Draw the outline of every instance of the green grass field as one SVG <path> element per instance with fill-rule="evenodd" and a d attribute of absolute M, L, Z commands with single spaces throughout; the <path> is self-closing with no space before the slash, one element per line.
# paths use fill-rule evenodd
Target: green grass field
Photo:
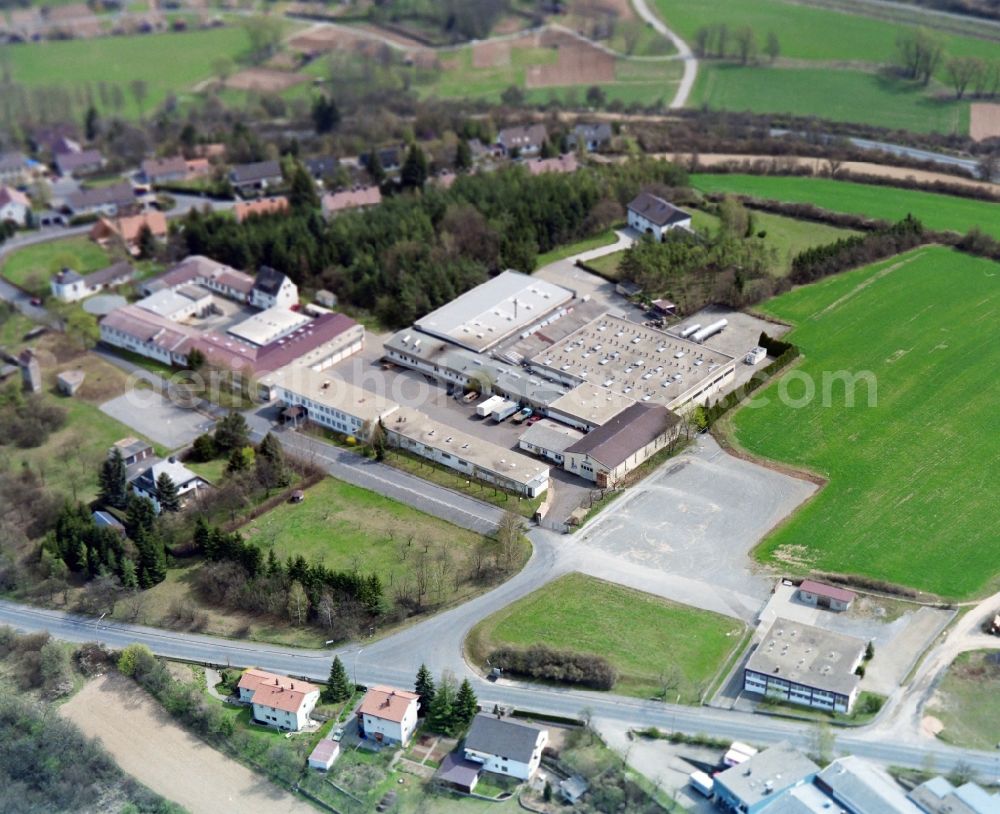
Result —
<path fill-rule="evenodd" d="M 248 47 L 247 35 L 237 24 L 222 28 L 175 33 L 11 45 L 4 46 L 13 81 L 27 85 L 56 85 L 64 87 L 94 87 L 101 82 L 119 85 L 124 93 L 123 114 L 133 118 L 139 117 L 140 109 L 128 88 L 132 80 L 144 80 L 149 88 L 144 107 L 147 116 L 171 93 L 180 94 L 199 81 L 212 76 L 214 63 L 221 58 L 237 60 Z M 102 108 L 101 100 L 95 91 L 95 103 Z"/>
<path fill-rule="evenodd" d="M 928 95 L 923 88 L 911 83 L 857 70 L 835 70 L 824 68 L 791 68 L 713 64 L 701 64 L 689 104 L 693 107 L 706 106 L 711 109 L 811 116 L 835 121 L 852 122 L 919 132 L 967 133 L 969 124 L 969 102 L 955 100 L 947 90 L 939 87 L 940 95 Z"/>
<path fill-rule="evenodd" d="M 838 239 L 856 233 L 850 230 L 839 229 L 828 225 L 809 222 L 764 212 L 753 212 L 757 231 L 765 231 L 768 244 L 772 246 L 776 254 L 777 263 L 772 272 L 778 276 L 784 276 L 790 270 L 791 262 L 795 255 L 809 247 L 830 243 Z M 588 265 L 595 268 L 608 279 L 618 279 L 618 266 L 624 254 L 623 250 L 588 261 Z M 718 218 L 700 210 L 692 210 L 692 223 L 695 228 L 713 230 L 718 229 Z"/>
<path fill-rule="evenodd" d="M 763 312 L 797 325 L 789 337 L 806 355 L 801 365 L 758 394 L 760 401 L 739 411 L 730 420 L 736 442 L 754 454 L 814 470 L 830 479 L 826 487 L 758 547 L 756 558 L 781 568 L 803 573 L 813 569 L 866 575 L 949 597 L 975 596 L 995 585 L 1000 564 L 984 555 L 995 544 L 996 494 L 1000 486 L 1000 435 L 996 431 L 996 384 L 991 374 L 1000 366 L 997 317 L 1000 312 L 1000 278 L 996 264 L 939 247 L 930 247 L 794 290 L 764 305 Z M 843 372 L 856 376 L 869 371 L 877 382 L 877 403 L 871 407 L 865 380 L 854 387 L 855 405 L 848 407 L 845 382 L 829 378 Z M 791 407 L 807 393 L 803 373 L 815 384 L 815 398 Z"/>
<path fill-rule="evenodd" d="M 45 295 L 49 294 L 49 279 L 65 266 L 83 274 L 106 267 L 111 262 L 108 253 L 84 235 L 26 246 L 10 254 L 0 266 L 0 272 L 8 280 L 34 294 Z"/>
<path fill-rule="evenodd" d="M 538 255 L 535 266 L 536 270 L 556 261 L 584 252 L 610 245 L 616 242 L 618 238 L 613 229 L 609 229 L 599 234 L 574 243 L 558 247 L 548 252 Z"/>
<path fill-rule="evenodd" d="M 865 215 L 894 222 L 912 213 L 928 227 L 935 230 L 950 230 L 964 233 L 975 226 L 996 237 L 1000 237 L 1000 204 L 927 192 L 817 178 L 766 176 L 698 174 L 691 178 L 692 185 L 705 192 L 727 192 L 794 202 L 811 203 L 830 210 Z"/>
<path fill-rule="evenodd" d="M 307 491 L 302 504 L 284 504 L 253 521 L 242 529 L 247 538 L 267 549 L 272 547 L 280 560 L 301 554 L 309 561 L 316 559 L 335 569 L 378 573 L 388 596 L 394 595 L 394 587 L 413 580 L 415 571 L 425 561 L 430 572 L 436 573 L 447 557 L 452 570 L 444 571 L 439 590 L 432 590 L 426 599 L 430 602 L 445 602 L 468 597 L 478 591 L 476 586 L 464 581 L 455 589 L 455 580 L 465 578 L 473 550 L 482 537 L 390 499 L 332 478 L 326 478 Z M 431 589 L 437 582 L 431 579 Z M 528 553 L 525 545 L 524 560 Z"/>
<path fill-rule="evenodd" d="M 949 668 L 939 686 L 928 712 L 942 721 L 944 729 L 938 737 L 950 743 L 967 748 L 994 750 L 1000 742 L 1000 661 L 996 661 L 998 653 L 987 651 L 973 651 L 959 655 Z"/>
<path fill-rule="evenodd" d="M 481 664 L 492 649 L 504 643 L 521 647 L 543 642 L 551 647 L 603 655 L 614 665 L 620 675 L 613 691 L 646 698 L 660 690 L 660 675 L 676 666 L 682 679 L 674 694 L 680 693 L 682 702 L 694 704 L 740 640 L 745 627 L 738 621 L 664 600 L 655 596 L 574 572 L 559 578 L 480 623 L 471 632 L 466 645 L 474 661 Z"/>
<path fill-rule="evenodd" d="M 769 30 L 778 34 L 782 56 L 802 60 L 852 61 L 885 63 L 892 60 L 895 54 L 897 37 L 901 29 L 909 29 L 913 26 L 782 0 L 717 0 L 711 3 L 686 3 L 681 0 L 655 0 L 656 9 L 669 26 L 690 43 L 701 26 L 724 23 L 733 31 L 747 24 L 753 28 L 762 46 Z M 942 34 L 944 48 L 950 55 L 966 55 L 994 58 L 997 43 L 969 36 Z"/>

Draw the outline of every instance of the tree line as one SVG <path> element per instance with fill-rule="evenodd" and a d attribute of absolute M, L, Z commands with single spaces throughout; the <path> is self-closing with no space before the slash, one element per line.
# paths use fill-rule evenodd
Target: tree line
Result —
<path fill-rule="evenodd" d="M 759 38 L 756 30 L 750 25 L 731 27 L 725 22 L 701 27 L 696 31 L 693 42 L 693 49 L 700 58 L 735 59 L 744 65 L 756 62 L 762 53 L 772 63 L 780 56 L 781 50 L 779 38 L 774 31 L 767 31 L 762 40 Z"/>
<path fill-rule="evenodd" d="M 957 99 L 961 99 L 970 91 L 975 96 L 981 98 L 993 97 L 1000 93 L 1000 60 L 988 60 L 977 56 L 963 55 L 948 55 L 944 46 L 944 38 L 940 33 L 923 28 L 901 30 L 896 41 L 896 64 L 903 76 L 927 86 L 936 73 L 943 69 L 945 78 L 954 91 Z"/>
<path fill-rule="evenodd" d="M 178 234 L 182 253 L 205 255 L 243 269 L 266 264 L 284 270 L 300 287 L 332 289 L 342 301 L 374 313 L 388 326 L 402 327 L 484 281 L 488 275 L 510 267 L 530 272 L 539 253 L 602 230 L 622 215 L 622 206 L 643 183 L 685 184 L 684 170 L 665 161 L 643 160 L 568 173 L 531 176 L 524 168 L 512 167 L 484 176 L 462 176 L 447 190 L 429 186 L 421 192 L 396 195 L 368 210 L 343 214 L 327 222 L 317 211 L 303 208 L 277 217 L 251 218 L 240 224 L 224 214 L 193 211 L 184 218 Z"/>

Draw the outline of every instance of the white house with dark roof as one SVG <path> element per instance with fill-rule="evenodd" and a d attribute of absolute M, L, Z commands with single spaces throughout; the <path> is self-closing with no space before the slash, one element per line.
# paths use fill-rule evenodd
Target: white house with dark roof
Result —
<path fill-rule="evenodd" d="M 524 780 L 530 779 L 538 769 L 544 748 L 548 742 L 548 731 L 530 724 L 491 714 L 479 714 L 473 720 L 463 745 L 463 753 L 466 760 L 482 764 L 483 770 Z"/>
<path fill-rule="evenodd" d="M 661 241 L 668 232 L 678 228 L 690 231 L 692 219 L 690 214 L 659 197 L 646 192 L 641 192 L 628 205 L 627 210 L 629 226 L 639 232 L 650 235 Z"/>
<path fill-rule="evenodd" d="M 283 730 L 300 731 L 310 724 L 310 714 L 318 702 L 320 695 L 319 687 L 305 681 L 271 673 L 254 668 L 244 671 L 238 685 L 238 695 L 241 702 L 252 707 L 254 720 Z"/>
<path fill-rule="evenodd" d="M 265 190 L 281 184 L 283 179 L 280 163 L 276 159 L 234 166 L 230 173 L 230 182 L 237 191 L 242 194 L 249 192 Z"/>
<path fill-rule="evenodd" d="M 497 144 L 506 155 L 510 155 L 516 151 L 519 156 L 532 156 L 538 154 L 547 138 L 547 132 L 544 124 L 532 124 L 505 128 L 499 131 L 497 138 Z"/>
<path fill-rule="evenodd" d="M 200 489 L 207 487 L 209 483 L 187 468 L 175 458 L 171 456 L 167 459 L 159 461 L 141 470 L 130 482 L 134 493 L 151 501 L 156 512 L 160 512 L 161 508 L 156 496 L 157 491 L 156 486 L 157 481 L 161 475 L 166 474 L 173 482 L 177 488 L 178 495 L 182 504 Z"/>
<path fill-rule="evenodd" d="M 83 299 L 106 289 L 113 288 L 130 282 L 134 275 L 134 268 L 126 261 L 122 261 L 84 276 L 68 268 L 57 273 L 50 281 L 50 289 L 53 296 L 63 302 L 73 302 Z"/>
<path fill-rule="evenodd" d="M 263 310 L 276 307 L 290 308 L 298 303 L 298 290 L 296 284 L 289 279 L 286 275 L 268 266 L 262 266 L 256 276 L 250 296 L 250 304 Z"/>

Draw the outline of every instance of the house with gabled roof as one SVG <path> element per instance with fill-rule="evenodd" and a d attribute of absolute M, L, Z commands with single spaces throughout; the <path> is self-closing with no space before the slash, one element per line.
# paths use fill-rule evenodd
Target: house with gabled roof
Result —
<path fill-rule="evenodd" d="M 653 236 L 656 240 L 661 241 L 668 232 L 678 228 L 690 231 L 692 219 L 690 214 L 663 199 L 648 192 L 642 191 L 628 205 L 627 210 L 629 226 L 639 232 Z"/>
<path fill-rule="evenodd" d="M 261 309 L 267 309 L 276 307 L 290 308 L 298 303 L 298 290 L 296 285 L 284 274 L 268 266 L 262 266 L 256 276 L 250 296 L 250 304 Z"/>
<path fill-rule="evenodd" d="M 361 737 L 370 738 L 380 743 L 407 744 L 416 727 L 420 696 L 412 692 L 376 684 L 368 689 L 357 711 L 358 730 Z"/>
<path fill-rule="evenodd" d="M 311 724 L 310 714 L 319 701 L 320 688 L 306 681 L 275 674 L 252 667 L 244 672 L 238 684 L 238 695 L 240 702 L 252 706 L 254 721 L 289 731 L 299 731 Z"/>
<path fill-rule="evenodd" d="M 533 725 L 494 714 L 477 714 L 473 720 L 463 744 L 463 753 L 466 760 L 481 764 L 484 770 L 524 780 L 530 779 L 538 769 L 544 749 L 548 742 L 548 730 Z"/>

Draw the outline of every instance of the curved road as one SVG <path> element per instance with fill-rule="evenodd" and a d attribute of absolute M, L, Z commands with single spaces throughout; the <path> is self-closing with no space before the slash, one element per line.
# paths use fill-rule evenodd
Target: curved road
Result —
<path fill-rule="evenodd" d="M 683 63 L 683 74 L 679 85 L 674 97 L 669 106 L 671 109 L 685 108 L 697 75 L 697 60 L 687 43 L 665 25 L 661 19 L 649 9 L 646 0 L 632 0 L 632 4 L 637 14 L 656 31 L 671 41 L 677 50 L 677 56 Z"/>

